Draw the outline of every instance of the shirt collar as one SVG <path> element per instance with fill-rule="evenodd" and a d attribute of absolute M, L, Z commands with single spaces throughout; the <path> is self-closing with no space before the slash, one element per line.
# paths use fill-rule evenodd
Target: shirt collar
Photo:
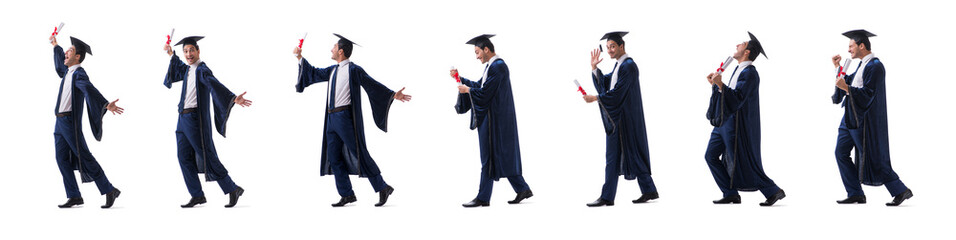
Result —
<path fill-rule="evenodd" d="M 876 56 L 871 51 L 871 53 L 862 58 L 862 63 L 863 61 L 864 65 L 870 61 L 874 58 L 876 58 Z"/>
<path fill-rule="evenodd" d="M 740 70 L 741 71 L 745 68 L 752 65 L 753 61 L 744 61 L 739 63 L 738 67 Z"/>
<path fill-rule="evenodd" d="M 628 58 L 630 57 L 625 53 L 626 54 L 622 54 L 617 60 L 618 63 L 621 63 Z"/>
<path fill-rule="evenodd" d="M 485 63 L 489 65 L 495 61 L 501 58 L 496 54 L 496 55 L 490 58 L 490 59 Z"/>
<path fill-rule="evenodd" d="M 74 71 L 80 67 L 81 67 L 81 64 L 77 64 L 70 66 L 68 69 L 68 71 L 72 72 L 73 71 Z"/>
<path fill-rule="evenodd" d="M 340 67 L 343 67 L 352 62 L 348 59 L 347 59 L 345 60 L 344 60 L 338 63 L 339 68 Z"/>
<path fill-rule="evenodd" d="M 196 64 L 188 65 L 192 68 L 195 68 L 202 63 L 204 62 L 200 59 L 201 60 L 198 60 L 194 63 Z"/>

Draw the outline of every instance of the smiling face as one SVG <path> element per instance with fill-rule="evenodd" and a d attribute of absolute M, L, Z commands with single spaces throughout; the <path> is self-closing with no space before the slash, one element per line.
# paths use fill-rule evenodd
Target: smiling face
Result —
<path fill-rule="evenodd" d="M 200 54 L 199 50 L 195 45 L 187 44 L 188 45 L 184 45 L 183 50 L 185 56 L 188 64 L 191 65 L 195 64 L 199 59 L 199 54 Z"/>
<path fill-rule="evenodd" d="M 612 40 L 608 40 L 606 46 L 608 55 L 613 59 L 617 59 L 621 57 L 625 52 L 623 46 Z"/>
<path fill-rule="evenodd" d="M 332 49 L 331 50 L 331 59 L 338 61 L 341 61 L 343 56 L 344 56 L 344 50 L 340 49 L 338 43 L 334 44 Z"/>
<path fill-rule="evenodd" d="M 857 44 L 856 40 L 850 39 L 849 42 L 848 51 L 851 55 L 851 58 L 859 58 L 861 59 L 870 53 L 866 49 L 865 44 Z"/>
<path fill-rule="evenodd" d="M 750 50 L 747 50 L 748 44 L 749 46 L 749 41 L 745 41 L 735 46 L 736 50 L 734 54 L 733 53 L 733 58 L 737 60 L 739 62 L 741 62 L 749 60 L 748 57 L 750 53 Z"/>
<path fill-rule="evenodd" d="M 71 46 L 65 53 L 64 65 L 71 66 L 79 63 L 79 59 L 80 57 L 76 52 L 76 48 L 72 46 Z"/>
<path fill-rule="evenodd" d="M 478 59 L 483 64 L 490 60 L 490 59 L 494 54 L 487 47 L 485 48 L 480 48 L 476 46 L 475 45 L 475 49 L 476 59 Z"/>

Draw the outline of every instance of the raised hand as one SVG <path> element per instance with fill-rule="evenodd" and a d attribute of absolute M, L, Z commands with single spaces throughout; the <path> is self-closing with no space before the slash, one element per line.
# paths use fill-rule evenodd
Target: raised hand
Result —
<path fill-rule="evenodd" d="M 238 104 L 243 107 L 247 107 L 251 106 L 252 102 L 253 101 L 244 98 L 244 95 L 248 92 L 243 92 L 243 93 L 237 96 L 234 100 L 235 103 Z"/>
<path fill-rule="evenodd" d="M 404 94 L 403 91 L 405 88 L 404 86 L 403 88 L 395 93 L 393 97 L 394 97 L 394 99 L 404 102 L 410 101 L 413 98 L 411 97 L 413 96 Z"/>
<path fill-rule="evenodd" d="M 840 67 L 840 60 L 842 60 L 842 58 L 839 54 L 834 56 L 833 55 L 832 60 L 831 58 L 832 62 L 836 69 Z"/>
<path fill-rule="evenodd" d="M 586 96 L 582 96 L 584 100 L 586 103 L 590 103 L 594 102 L 598 100 L 597 96 L 593 95 L 584 95 Z"/>
<path fill-rule="evenodd" d="M 118 114 L 122 114 L 124 112 L 124 108 L 122 108 L 116 105 L 116 103 L 120 100 L 118 99 L 117 99 L 112 102 L 109 103 L 106 108 L 114 115 Z"/>
<path fill-rule="evenodd" d="M 57 46 L 58 44 L 56 40 L 56 35 L 51 35 L 49 38 L 49 40 L 53 46 Z"/>
<path fill-rule="evenodd" d="M 299 61 L 302 57 L 301 53 L 302 49 L 297 47 L 295 49 L 294 47 L 293 53 Z"/>
<path fill-rule="evenodd" d="M 169 44 L 166 44 L 164 45 L 164 49 L 170 57 L 171 56 L 173 55 L 172 47 Z"/>
<path fill-rule="evenodd" d="M 603 58 L 599 58 L 601 53 L 599 49 L 594 49 L 591 53 L 591 62 L 592 70 L 596 70 L 597 69 L 597 65 L 602 61 L 603 61 Z"/>

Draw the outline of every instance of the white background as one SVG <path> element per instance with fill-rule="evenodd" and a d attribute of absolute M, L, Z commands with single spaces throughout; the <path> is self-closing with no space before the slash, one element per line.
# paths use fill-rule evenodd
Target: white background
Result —
<path fill-rule="evenodd" d="M 611 237 L 794 238 L 808 236 L 930 237 L 950 234 L 953 192 L 947 178 L 954 168 L 952 110 L 947 94 L 955 87 L 946 62 L 952 55 L 952 5 L 939 1 L 751 1 L 567 2 L 481 1 L 459 2 L 271 1 L 216 3 L 193 1 L 124 1 L 83 3 L 72 1 L 7 1 L 0 11 L 2 94 L 0 201 L 0 239 L 25 239 L 72 236 L 84 239 L 149 239 L 231 237 L 280 239 L 356 237 L 363 238 L 411 237 L 460 239 L 564 237 L 573 239 Z M 385 208 L 374 208 L 377 197 L 365 179 L 351 178 L 359 201 L 343 209 L 328 206 L 338 200 L 332 176 L 317 176 L 326 84 L 316 84 L 300 94 L 294 92 L 298 64 L 290 51 L 307 31 L 303 55 L 315 66 L 333 65 L 329 52 L 337 32 L 363 45 L 354 49 L 352 60 L 393 91 L 405 87 L 414 100 L 392 105 L 388 133 L 382 133 L 366 118 L 367 143 L 387 182 L 397 189 Z M 870 201 L 866 205 L 839 206 L 832 201 L 846 197 L 832 153 L 842 109 L 830 102 L 834 80 L 830 57 L 838 53 L 847 58 L 847 39 L 839 34 L 860 27 L 874 32 L 873 50 L 885 65 L 893 167 L 916 195 L 899 208 L 884 207 L 891 198 L 884 187 L 864 187 Z M 712 128 L 704 117 L 710 90 L 704 78 L 743 41 L 751 30 L 762 42 L 769 56 L 754 62 L 761 75 L 763 156 L 766 173 L 789 194 L 772 209 L 756 206 L 765 199 L 758 193 L 743 193 L 743 205 L 715 206 L 709 202 L 721 196 L 702 157 Z M 228 139 L 213 137 L 221 159 L 235 181 L 247 191 L 235 209 L 222 208 L 228 200 L 215 183 L 203 183 L 209 203 L 192 210 L 178 207 L 189 199 L 177 162 L 175 136 L 180 85 L 167 89 L 161 85 L 170 59 L 161 48 L 170 29 L 176 27 L 175 41 L 190 35 L 203 35 L 201 57 L 226 86 L 254 101 L 252 108 L 235 108 L 229 123 Z M 587 208 L 584 204 L 598 198 L 603 181 L 604 135 L 596 104 L 584 104 L 571 81 L 578 78 L 591 93 L 589 53 L 608 31 L 631 31 L 625 38 L 627 51 L 639 66 L 653 172 L 662 199 L 638 206 L 628 202 L 640 195 L 636 182 L 621 180 L 616 207 Z M 475 197 L 479 175 L 477 133 L 467 129 L 468 115 L 454 114 L 455 84 L 446 71 L 453 65 L 465 76 L 477 80 L 483 70 L 466 40 L 483 33 L 499 34 L 491 40 L 510 67 L 518 118 L 525 177 L 536 195 L 517 206 L 504 203 L 515 195 L 506 181 L 498 182 L 489 208 L 464 209 L 459 205 Z M 92 81 L 109 100 L 118 99 L 126 114 L 106 117 L 103 142 L 94 141 L 83 118 L 90 149 L 122 194 L 113 209 L 100 210 L 103 200 L 92 183 L 80 185 L 87 205 L 72 209 L 55 208 L 66 200 L 54 158 L 52 110 L 60 81 L 53 68 L 49 34 L 59 22 L 67 23 L 58 40 L 66 48 L 72 35 L 90 44 L 94 53 L 83 64 Z M 605 56 L 601 66 L 607 73 L 614 62 Z"/>

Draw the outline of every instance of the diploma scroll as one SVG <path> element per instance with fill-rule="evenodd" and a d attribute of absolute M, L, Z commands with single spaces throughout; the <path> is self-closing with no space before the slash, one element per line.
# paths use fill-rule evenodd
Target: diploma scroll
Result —
<path fill-rule="evenodd" d="M 726 69 L 730 65 L 733 60 L 732 56 L 728 56 L 726 60 L 720 64 L 720 65 L 716 71 L 717 74 L 719 74 L 723 73 Z"/>
<path fill-rule="evenodd" d="M 61 22 L 57 28 L 56 26 L 51 36 L 54 37 L 58 35 L 58 34 L 63 28 L 65 24 L 66 23 Z M 52 43 L 53 41 L 54 40 L 49 41 Z"/>

